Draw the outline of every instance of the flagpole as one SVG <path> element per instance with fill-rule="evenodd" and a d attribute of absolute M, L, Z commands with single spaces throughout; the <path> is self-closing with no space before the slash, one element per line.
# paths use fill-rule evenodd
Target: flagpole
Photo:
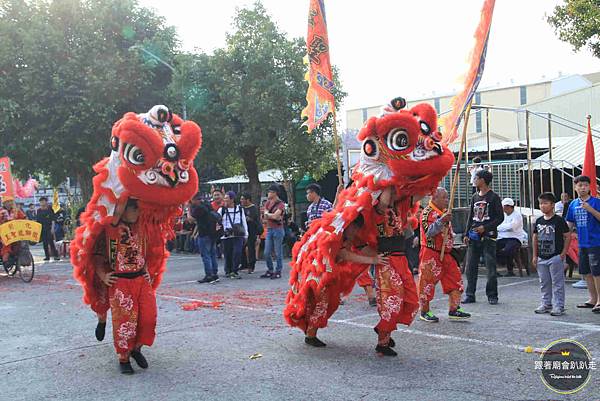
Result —
<path fill-rule="evenodd" d="M 471 108 L 472 100 L 468 105 L 465 114 L 462 137 L 458 155 L 454 179 L 453 178 L 452 183 L 449 202 L 447 210 L 451 212 L 454 204 L 456 186 L 459 179 L 460 167 L 461 159 L 463 154 L 463 150 L 466 140 L 467 130 Z M 446 245 L 449 226 L 445 224 L 443 231 L 442 243 L 442 247 L 440 255 L 440 260 L 443 261 L 445 254 Z"/>
<path fill-rule="evenodd" d="M 332 113 L 333 115 L 333 128 L 334 144 L 336 151 L 337 172 L 338 174 L 338 183 L 339 185 L 343 185 L 343 181 L 341 163 L 340 153 L 339 146 L 339 138 L 337 130 L 337 119 L 336 115 L 335 106 Z"/>

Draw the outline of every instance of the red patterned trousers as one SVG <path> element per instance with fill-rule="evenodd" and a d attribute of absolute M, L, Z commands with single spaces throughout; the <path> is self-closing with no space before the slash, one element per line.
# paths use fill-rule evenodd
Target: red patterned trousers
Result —
<path fill-rule="evenodd" d="M 411 324 L 418 309 L 418 300 L 415 282 L 407 261 L 406 256 L 389 256 L 389 264 L 376 266 L 377 300 L 377 305 L 380 321 L 375 328 L 381 333 L 389 333 L 396 330 L 398 323 L 409 325 Z"/>
<path fill-rule="evenodd" d="M 120 278 L 109 289 L 108 293 L 112 319 L 114 345 L 120 360 L 124 361 L 129 359 L 129 355 L 132 350 L 143 345 L 151 346 L 154 340 L 157 315 L 156 300 L 155 294 L 150 283 L 142 275 L 132 279 Z"/>
<path fill-rule="evenodd" d="M 449 294 L 449 306 L 450 310 L 455 310 L 458 306 L 460 302 L 460 298 L 464 288 L 463 286 L 462 277 L 459 267 L 455 259 L 447 251 L 443 261 L 440 260 L 440 252 L 422 246 L 420 254 L 420 258 L 418 288 L 419 300 L 421 310 L 425 312 L 429 311 L 429 304 L 434 297 L 435 287 L 438 282 L 441 282 L 442 288 L 444 294 Z"/>

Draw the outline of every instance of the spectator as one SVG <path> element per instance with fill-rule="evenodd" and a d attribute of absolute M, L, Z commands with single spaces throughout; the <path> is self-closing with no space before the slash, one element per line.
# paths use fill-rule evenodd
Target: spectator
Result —
<path fill-rule="evenodd" d="M 82 224 L 81 221 L 81 216 L 85 211 L 85 206 L 81 206 L 77 211 L 76 216 L 76 227 L 78 227 Z"/>
<path fill-rule="evenodd" d="M 212 210 L 212 205 L 201 202 L 200 194 L 197 194 L 192 201 L 192 206 L 191 215 L 196 221 L 196 226 L 193 236 L 197 239 L 197 243 L 203 262 L 205 273 L 205 277 L 197 282 L 201 283 L 215 283 L 219 281 L 217 256 L 216 251 L 216 241 L 219 237 L 220 220 L 220 215 Z"/>
<path fill-rule="evenodd" d="M 189 240 L 194 229 L 194 222 L 185 215 L 179 219 L 180 221 L 177 228 L 176 235 L 176 242 L 177 246 L 176 250 L 179 252 L 185 252 L 183 251 L 191 252 L 191 248 L 189 246 Z"/>
<path fill-rule="evenodd" d="M 214 211 L 217 211 L 223 206 L 224 196 L 223 192 L 219 189 L 215 189 L 212 193 L 212 199 L 211 206 Z"/>
<path fill-rule="evenodd" d="M 575 185 L 575 189 L 579 197 L 570 203 L 566 219 L 570 228 L 576 227 L 579 247 L 579 272 L 587 282 L 587 287 L 589 294 L 589 300 L 576 306 L 579 308 L 591 308 L 593 312 L 600 313 L 600 203 L 600 199 L 590 196 L 590 178 L 586 176 L 578 176 L 574 181 Z"/>
<path fill-rule="evenodd" d="M 570 195 L 564 192 L 561 194 L 561 198 L 560 202 L 556 202 L 555 207 L 555 213 L 563 217 L 563 218 L 566 217 L 566 213 L 568 210 L 569 206 L 571 202 Z"/>
<path fill-rule="evenodd" d="M 65 225 L 67 218 L 66 212 L 63 207 L 63 205 L 59 205 L 59 209 L 54 215 L 54 237 L 56 242 L 63 241 L 65 235 Z"/>
<path fill-rule="evenodd" d="M 235 205 L 235 194 L 232 190 L 225 194 L 223 201 L 223 206 L 218 210 L 222 218 L 222 223 L 225 234 L 221 237 L 223 245 L 223 251 L 225 259 L 225 272 L 227 277 L 240 279 L 241 277 L 238 272 L 240 266 L 243 247 L 244 243 L 247 239 L 248 235 L 248 229 L 246 220 L 243 209 L 240 205 Z"/>
<path fill-rule="evenodd" d="M 311 183 L 306 188 L 306 196 L 307 200 L 312 203 L 308 206 L 307 213 L 307 220 L 306 227 L 308 228 L 312 222 L 314 220 L 322 217 L 323 213 L 327 212 L 332 210 L 333 206 L 329 201 L 321 196 L 321 187 L 315 183 Z"/>
<path fill-rule="evenodd" d="M 565 296 L 565 287 L 564 264 L 570 240 L 570 231 L 563 218 L 555 214 L 555 196 L 551 193 L 542 193 L 538 198 L 540 210 L 545 214 L 536 220 L 534 228 L 533 241 L 533 266 L 537 266 L 542 291 L 541 304 L 534 312 L 540 314 L 551 312 L 552 317 L 564 314 Z"/>
<path fill-rule="evenodd" d="M 501 203 L 504 211 L 504 220 L 497 228 L 498 234 L 497 249 L 496 254 L 498 261 L 506 265 L 507 269 L 507 277 L 515 276 L 513 271 L 514 267 L 514 260 L 520 250 L 522 243 L 527 239 L 527 235 L 523 229 L 523 218 L 519 211 L 515 211 L 515 204 L 512 198 L 504 198 Z"/>
<path fill-rule="evenodd" d="M 466 273 L 468 282 L 464 303 L 476 303 L 475 294 L 478 275 L 479 261 L 483 253 L 488 273 L 487 275 L 486 294 L 491 305 L 496 305 L 498 301 L 498 294 L 496 264 L 496 248 L 497 228 L 503 220 L 503 211 L 500 199 L 496 193 L 489 188 L 493 178 L 493 174 L 486 170 L 481 170 L 476 173 L 476 184 L 478 192 L 473 195 L 464 240 L 468 247 L 468 264 Z"/>
<path fill-rule="evenodd" d="M 35 221 L 37 213 L 36 212 L 35 205 L 32 203 L 31 202 L 28 206 L 28 210 L 24 213 L 26 213 L 27 219 Z"/>
<path fill-rule="evenodd" d="M 280 279 L 283 267 L 282 244 L 285 236 L 284 225 L 284 218 L 285 206 L 283 201 L 278 197 L 278 185 L 273 185 L 269 187 L 267 195 L 267 201 L 265 205 L 264 219 L 266 220 L 267 230 L 264 252 L 264 256 L 267 264 L 267 272 L 260 277 L 263 278 Z M 273 249 L 275 252 L 277 265 L 275 272 L 273 266 L 272 255 Z"/>
<path fill-rule="evenodd" d="M 247 193 L 243 193 L 241 196 L 240 202 L 243 208 L 245 215 L 248 228 L 248 239 L 244 245 L 244 248 L 242 252 L 242 269 L 247 269 L 249 275 L 254 272 L 256 263 L 256 244 L 258 236 L 262 235 L 263 228 L 259 213 L 257 206 L 252 203 L 251 195 Z"/>
<path fill-rule="evenodd" d="M 489 170 L 489 166 L 484 166 L 481 164 L 482 162 L 480 157 L 476 157 L 472 159 L 472 163 L 473 163 L 469 169 L 470 174 L 471 174 L 472 194 L 475 194 L 477 190 L 476 179 L 477 181 L 477 173 L 480 171 L 485 170 Z"/>
<path fill-rule="evenodd" d="M 54 243 L 53 230 L 54 214 L 48 203 L 48 199 L 45 197 L 40 197 L 40 207 L 37 211 L 36 215 L 36 219 L 42 226 L 41 238 L 43 242 L 45 256 L 44 260 L 48 261 L 52 255 L 56 261 L 60 260 Z"/>

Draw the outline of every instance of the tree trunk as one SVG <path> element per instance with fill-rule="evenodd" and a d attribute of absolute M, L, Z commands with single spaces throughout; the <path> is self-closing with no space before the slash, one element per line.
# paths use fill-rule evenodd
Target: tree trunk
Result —
<path fill-rule="evenodd" d="M 242 150 L 242 156 L 244 164 L 249 181 L 250 191 L 253 201 L 256 205 L 260 205 L 261 197 L 261 187 L 259 179 L 259 172 L 258 170 L 256 148 L 254 147 L 247 147 Z"/>
<path fill-rule="evenodd" d="M 85 206 L 92 196 L 93 187 L 92 184 L 92 173 L 91 169 L 87 169 L 83 172 L 79 172 L 77 175 L 77 179 L 81 190 L 81 200 Z"/>

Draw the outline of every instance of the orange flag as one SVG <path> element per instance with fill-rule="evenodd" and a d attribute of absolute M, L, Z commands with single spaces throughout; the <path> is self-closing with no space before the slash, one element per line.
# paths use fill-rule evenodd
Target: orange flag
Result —
<path fill-rule="evenodd" d="M 591 196 L 597 197 L 598 193 L 597 190 L 596 169 L 595 156 L 593 140 L 591 130 L 591 116 L 588 116 L 588 131 L 587 140 L 584 159 L 583 166 L 583 170 L 582 174 L 589 177 L 591 182 L 590 186 Z"/>
<path fill-rule="evenodd" d="M 308 30 L 306 42 L 307 46 L 307 57 L 305 60 L 309 67 L 308 71 L 305 78 L 309 83 L 306 97 L 307 105 L 301 115 L 308 118 L 303 124 L 307 126 L 309 133 L 326 119 L 328 114 L 333 111 L 335 103 L 333 92 L 334 85 L 330 60 L 324 0 L 310 0 L 308 24 Z"/>
<path fill-rule="evenodd" d="M 451 99 L 452 112 L 447 116 L 443 117 L 441 124 L 443 127 L 443 141 L 446 145 L 452 143 L 458 136 L 457 130 L 460 124 L 462 118 L 473 98 L 482 77 L 484 69 L 488 42 L 495 3 L 495 0 L 485 0 L 481 12 L 480 21 L 474 36 L 475 40 L 475 44 L 470 56 L 470 64 L 469 69 L 465 77 L 463 90 Z"/>

